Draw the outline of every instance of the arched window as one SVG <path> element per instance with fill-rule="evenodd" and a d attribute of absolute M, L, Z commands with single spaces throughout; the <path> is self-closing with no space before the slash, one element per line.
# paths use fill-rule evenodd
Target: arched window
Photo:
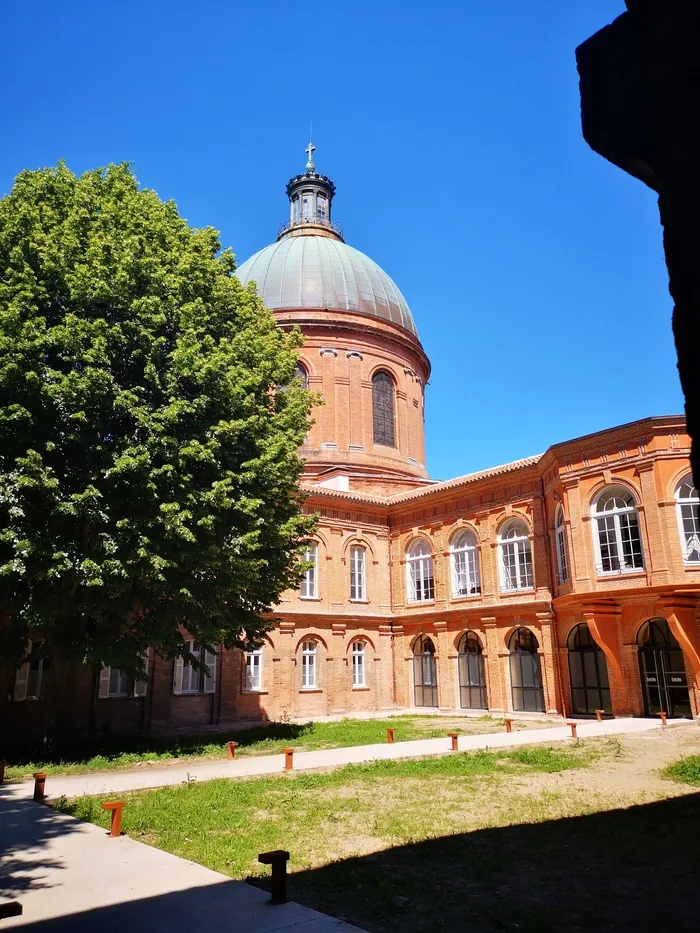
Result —
<path fill-rule="evenodd" d="M 414 706 L 419 707 L 438 707 L 437 673 L 434 642 L 429 637 L 422 635 L 415 639 L 413 647 L 414 687 Z"/>
<path fill-rule="evenodd" d="M 700 517 L 699 513 L 700 497 L 691 476 L 687 476 L 679 484 L 675 492 L 677 516 L 683 557 L 684 562 L 688 564 L 700 564 Z"/>
<path fill-rule="evenodd" d="M 692 718 L 684 656 L 680 645 L 670 630 L 667 620 L 663 618 L 653 618 L 646 622 L 641 628 L 638 634 L 638 653 L 646 716 L 654 716 L 663 711 L 670 717 L 685 717 Z"/>
<path fill-rule="evenodd" d="M 301 598 L 308 599 L 317 598 L 317 561 L 318 549 L 316 543 L 310 542 L 304 553 L 303 558 L 304 562 L 311 562 L 313 565 L 307 568 L 302 579 L 301 590 Z"/>
<path fill-rule="evenodd" d="M 246 657 L 246 690 L 251 692 L 262 691 L 262 648 L 247 652 Z"/>
<path fill-rule="evenodd" d="M 407 584 L 408 602 L 413 603 L 434 600 L 434 584 L 433 561 L 430 545 L 426 539 L 418 539 L 412 543 L 407 552 Z"/>
<path fill-rule="evenodd" d="M 386 371 L 378 371 L 372 378 L 373 425 L 373 435 L 374 443 L 391 447 L 395 447 L 394 402 L 394 385 L 392 377 Z"/>
<path fill-rule="evenodd" d="M 569 578 L 568 557 L 566 539 L 566 533 L 564 523 L 564 515 L 562 506 L 558 504 L 555 515 L 555 541 L 557 565 L 557 577 L 560 584 L 565 583 Z"/>
<path fill-rule="evenodd" d="M 291 219 L 292 223 L 298 221 L 299 217 L 299 199 L 297 194 L 292 198 L 291 205 Z"/>
<path fill-rule="evenodd" d="M 451 544 L 452 592 L 453 597 L 459 597 L 479 594 L 481 591 L 477 542 L 475 534 L 467 529 L 456 534 L 453 538 Z"/>
<path fill-rule="evenodd" d="M 597 710 L 602 710 L 607 713 L 612 714 L 611 697 L 606 661 L 603 651 L 594 640 L 586 623 L 581 623 L 573 628 L 567 640 L 572 706 L 572 713 L 579 715 L 595 715 Z"/>
<path fill-rule="evenodd" d="M 301 383 L 302 388 L 307 389 L 308 387 L 308 375 L 306 370 L 302 364 L 298 363 L 295 370 L 294 379 Z"/>
<path fill-rule="evenodd" d="M 599 574 L 614 574 L 642 570 L 644 566 L 638 516 L 634 497 L 630 491 L 623 487 L 608 487 L 596 499 L 593 510 L 594 520 L 594 539 L 597 556 L 597 570 Z"/>
<path fill-rule="evenodd" d="M 512 635 L 509 641 L 512 706 L 513 710 L 518 711 L 544 712 L 544 698 L 540 660 L 538 650 L 539 646 L 536 638 L 530 630 L 524 627 L 516 630 Z"/>
<path fill-rule="evenodd" d="M 302 689 L 317 689 L 317 642 L 310 640 L 302 643 Z"/>
<path fill-rule="evenodd" d="M 323 223 L 327 220 L 327 200 L 325 196 L 318 194 L 317 197 L 317 219 Z"/>
<path fill-rule="evenodd" d="M 460 697 L 460 704 L 462 708 L 487 709 L 486 683 L 481 641 L 476 633 L 470 631 L 465 633 L 460 639 L 458 646 L 458 658 Z"/>
<path fill-rule="evenodd" d="M 512 591 L 533 588 L 533 573 L 531 549 L 527 524 L 521 519 L 511 519 L 501 527 L 498 538 L 500 555 L 501 587 L 502 591 Z"/>
<path fill-rule="evenodd" d="M 304 192 L 302 195 L 302 220 L 313 220 L 313 196 L 312 192 Z"/>
<path fill-rule="evenodd" d="M 353 688 L 360 688 L 366 686 L 365 669 L 365 641 L 359 640 L 352 643 L 352 684 Z"/>
<path fill-rule="evenodd" d="M 366 585 L 365 578 L 366 556 L 365 548 L 359 545 L 350 547 L 350 599 L 353 601 L 364 601 L 366 598 Z"/>

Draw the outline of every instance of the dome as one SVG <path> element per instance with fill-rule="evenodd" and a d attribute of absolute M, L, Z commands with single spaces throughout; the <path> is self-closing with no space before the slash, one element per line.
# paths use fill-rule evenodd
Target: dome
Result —
<path fill-rule="evenodd" d="M 328 235 L 305 233 L 305 235 L 283 235 L 277 242 L 266 247 L 251 257 L 238 268 L 236 275 L 244 285 L 255 282 L 264 305 L 271 310 L 304 309 L 322 309 L 348 311 L 388 321 L 403 328 L 418 338 L 417 330 L 407 303 L 393 280 L 369 257 L 338 239 Z"/>

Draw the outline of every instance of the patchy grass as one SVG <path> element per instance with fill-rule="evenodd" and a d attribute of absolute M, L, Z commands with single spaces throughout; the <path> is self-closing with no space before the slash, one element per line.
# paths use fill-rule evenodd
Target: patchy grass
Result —
<path fill-rule="evenodd" d="M 154 737 L 126 736 L 104 737 L 101 741 L 102 748 L 93 754 L 77 755 L 68 760 L 11 761 L 6 773 L 8 779 L 29 778 L 34 771 L 42 770 L 51 775 L 67 775 L 129 768 L 226 757 L 225 741 L 239 742 L 237 756 L 273 754 L 290 745 L 304 751 L 382 743 L 386 741 L 386 730 L 389 726 L 396 728 L 395 741 L 444 736 L 448 730 L 464 734 L 475 734 L 502 728 L 505 721 L 487 716 L 472 719 L 465 717 L 450 719 L 433 716 L 399 716 L 384 720 L 345 719 L 335 722 L 312 722 L 304 724 L 277 723 L 246 729 L 214 733 Z"/>
<path fill-rule="evenodd" d="M 683 758 L 668 766 L 662 772 L 663 776 L 675 781 L 696 786 L 700 786 L 700 755 L 692 755 L 687 757 Z"/>

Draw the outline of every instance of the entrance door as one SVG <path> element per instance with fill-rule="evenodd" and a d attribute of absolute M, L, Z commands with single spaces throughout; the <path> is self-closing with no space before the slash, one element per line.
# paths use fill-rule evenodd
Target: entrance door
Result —
<path fill-rule="evenodd" d="M 568 638 L 568 654 L 572 701 L 572 714 L 594 716 L 597 709 L 601 709 L 607 713 L 612 714 L 611 700 L 607 666 L 604 653 L 592 637 L 587 624 L 583 623 L 574 628 Z"/>
<path fill-rule="evenodd" d="M 640 671 L 645 702 L 645 712 L 647 716 L 653 716 L 662 711 L 672 718 L 692 718 L 683 654 L 679 644 L 671 632 L 665 619 L 655 618 L 645 623 L 640 630 L 638 637 Z"/>
<path fill-rule="evenodd" d="M 420 636 L 415 641 L 413 650 L 414 688 L 414 707 L 438 707 L 437 673 L 435 657 L 435 648 L 431 638 L 424 636 Z"/>
<path fill-rule="evenodd" d="M 544 700 L 541 670 L 537 639 L 529 629 L 519 628 L 513 634 L 509 642 L 512 707 L 514 711 L 544 712 Z"/>
<path fill-rule="evenodd" d="M 468 709 L 488 709 L 487 700 L 484 659 L 482 653 L 482 645 L 477 635 L 473 632 L 467 632 L 460 639 L 458 649 L 458 659 L 460 694 L 460 707 Z"/>

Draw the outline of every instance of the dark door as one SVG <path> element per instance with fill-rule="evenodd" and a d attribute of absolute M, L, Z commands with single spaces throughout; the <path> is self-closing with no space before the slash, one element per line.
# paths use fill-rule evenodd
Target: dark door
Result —
<path fill-rule="evenodd" d="M 572 700 L 572 714 L 593 716 L 599 708 L 612 715 L 611 699 L 606 659 L 602 650 L 593 639 L 587 626 L 584 622 L 573 629 L 568 640 L 569 651 L 568 655 Z"/>
<path fill-rule="evenodd" d="M 438 707 L 437 675 L 434 644 L 431 639 L 421 635 L 416 641 L 414 648 L 413 666 L 414 670 L 414 707 Z"/>
<path fill-rule="evenodd" d="M 544 700 L 540 660 L 538 652 L 538 641 L 528 629 L 522 628 L 515 631 L 509 641 L 512 702 L 513 711 L 544 712 Z"/>
<path fill-rule="evenodd" d="M 488 709 L 484 661 L 481 643 L 477 635 L 473 632 L 466 632 L 460 640 L 458 651 L 459 682 L 460 688 L 460 707 L 468 709 Z"/>
<path fill-rule="evenodd" d="M 669 718 L 692 718 L 686 674 L 682 649 L 671 632 L 665 619 L 651 619 L 642 628 L 638 637 L 640 670 L 646 715 L 652 717 L 663 710 Z"/>

